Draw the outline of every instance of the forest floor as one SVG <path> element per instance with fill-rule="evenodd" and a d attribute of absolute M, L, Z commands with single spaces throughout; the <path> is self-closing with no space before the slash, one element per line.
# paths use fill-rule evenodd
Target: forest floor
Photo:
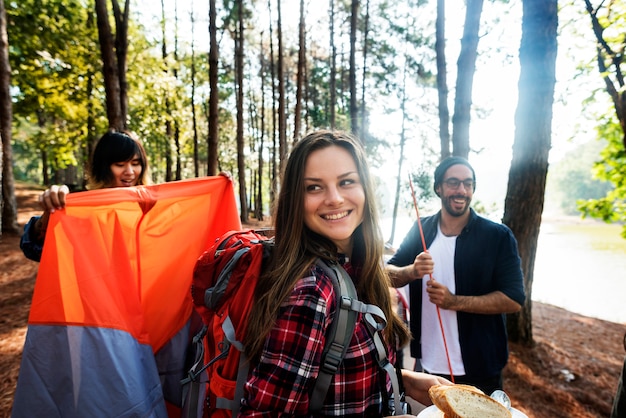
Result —
<path fill-rule="evenodd" d="M 623 341 L 626 325 L 583 316 L 551 305 L 534 302 L 532 312 L 534 345 L 530 348 L 510 343 L 511 356 L 504 373 L 504 389 L 511 397 L 513 406 L 525 413 L 530 418 L 577 418 L 608 417 L 625 355 Z M 4 234 L 0 239 L 0 348 L 0 418 L 9 417 L 11 410 L 26 330 L 31 298 L 37 272 L 38 264 L 26 259 L 19 248 L 19 236 Z M 16 189 L 18 204 L 18 222 L 22 227 L 31 216 L 39 212 L 37 197 L 41 191 L 18 183 Z"/>

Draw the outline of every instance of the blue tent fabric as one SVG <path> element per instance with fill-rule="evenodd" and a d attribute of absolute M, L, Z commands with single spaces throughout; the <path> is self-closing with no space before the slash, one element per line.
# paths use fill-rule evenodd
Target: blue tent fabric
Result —
<path fill-rule="evenodd" d="M 29 326 L 16 390 L 12 417 L 80 418 L 91 417 L 168 417 L 152 348 L 148 345 L 140 344 L 128 333 L 112 329 L 71 326 L 41 326 Z"/>

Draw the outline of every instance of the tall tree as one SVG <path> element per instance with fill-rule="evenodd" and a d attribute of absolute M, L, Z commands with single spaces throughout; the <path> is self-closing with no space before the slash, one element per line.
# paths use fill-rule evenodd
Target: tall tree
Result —
<path fill-rule="evenodd" d="M 270 68 L 270 75 L 272 103 L 271 111 L 272 119 L 271 138 L 272 145 L 270 179 L 270 201 L 274 201 L 276 195 L 278 190 L 278 167 L 280 163 L 277 162 L 277 151 L 279 147 L 277 147 L 277 128 L 276 130 L 277 122 L 277 100 L 276 95 L 277 91 L 276 84 L 276 67 L 274 59 L 273 27 L 272 23 L 273 19 L 272 14 L 271 0 L 268 0 L 269 24 Z"/>
<path fill-rule="evenodd" d="M 397 174 L 395 194 L 392 216 L 392 223 L 391 232 L 388 243 L 392 245 L 395 239 L 395 235 L 396 223 L 399 205 L 401 185 L 403 184 L 404 180 L 402 177 L 403 165 L 405 153 L 404 152 L 407 136 L 406 126 L 407 118 L 406 112 L 407 96 L 406 81 L 408 64 L 406 61 L 403 67 L 402 80 L 402 87 L 401 92 L 402 96 L 400 102 L 401 116 L 400 143 L 399 145 Z"/>
<path fill-rule="evenodd" d="M 370 19 L 369 10 L 370 1 L 366 0 L 365 15 L 363 25 L 363 62 L 361 86 L 361 99 L 359 115 L 360 113 L 360 137 L 363 142 L 366 143 L 368 138 L 366 131 L 367 127 L 366 95 L 367 65 L 367 60 L 369 40 L 369 17 Z"/>
<path fill-rule="evenodd" d="M 336 50 L 334 28 L 335 17 L 334 0 L 329 0 L 330 6 L 329 21 L 330 19 L 330 58 L 329 89 L 330 93 L 329 106 L 329 125 L 334 130 L 336 122 L 335 120 L 336 108 L 336 56 L 337 52 Z"/>
<path fill-rule="evenodd" d="M 293 143 L 295 144 L 300 138 L 301 133 L 302 107 L 303 96 L 304 80 L 306 69 L 306 36 L 304 0 L 300 0 L 299 38 L 298 61 L 296 79 L 296 100 L 294 112 L 294 128 Z"/>
<path fill-rule="evenodd" d="M 218 126 L 219 114 L 218 68 L 219 62 L 219 48 L 217 40 L 217 34 L 216 19 L 217 13 L 215 0 L 209 0 L 209 34 L 210 38 L 209 61 L 209 83 L 210 87 L 209 100 L 208 136 L 207 141 L 208 154 L 207 169 L 207 175 L 211 176 L 218 174 L 218 138 L 219 130 Z"/>
<path fill-rule="evenodd" d="M 180 137 L 180 125 L 178 117 L 174 116 L 174 137 L 175 159 L 176 164 L 175 167 L 175 180 L 181 180 L 182 178 L 181 144 Z M 175 64 L 173 70 L 173 78 L 177 81 L 176 86 L 178 85 L 178 67 L 177 63 L 179 62 L 178 45 L 178 38 L 179 34 L 178 29 L 178 2 L 175 0 L 174 25 L 175 25 L 174 34 L 174 45 L 173 58 Z M 174 99 L 177 96 L 174 90 Z"/>
<path fill-rule="evenodd" d="M 597 60 L 598 68 L 606 85 L 606 90 L 614 104 L 615 112 L 623 132 L 623 137 L 622 141 L 624 149 L 626 149 L 626 88 L 622 66 L 624 59 L 624 40 L 622 35 L 614 47 L 612 44 L 613 40 L 611 32 L 606 30 L 614 23 L 624 19 L 624 10 L 618 7 L 613 8 L 615 2 L 609 2 L 606 6 L 604 1 L 600 2 L 600 6 L 594 7 L 589 0 L 585 0 L 586 9 L 591 19 L 592 27 L 597 43 Z M 604 15 L 599 14 L 604 11 Z"/>
<path fill-rule="evenodd" d="M 349 70 L 350 107 L 351 132 L 357 135 L 359 130 L 358 121 L 358 111 L 356 87 L 356 40 L 359 9 L 359 0 L 352 0 L 351 3 L 350 28 L 350 47 Z"/>
<path fill-rule="evenodd" d="M 191 25 L 191 57 L 190 70 L 191 86 L 190 97 L 192 117 L 193 150 L 193 159 L 194 177 L 200 177 L 199 168 L 199 150 L 198 135 L 197 118 L 195 101 L 196 99 L 196 67 L 195 44 L 195 21 L 193 9 L 193 2 L 192 0 L 190 13 Z"/>
<path fill-rule="evenodd" d="M 506 316 L 510 340 L 531 346 L 533 342 L 532 327 L 532 288 L 535 258 L 543 208 L 551 137 L 552 109 L 554 99 L 555 73 L 557 50 L 557 0 L 523 0 L 522 36 L 520 50 L 520 59 L 521 71 L 518 85 L 519 99 L 515 117 L 515 135 L 512 160 L 509 177 L 503 222 L 510 227 L 517 240 L 523 269 L 526 300 L 521 312 Z"/>
<path fill-rule="evenodd" d="M 277 32 L 278 46 L 277 67 L 278 89 L 278 117 L 279 153 L 278 162 L 279 160 L 280 173 L 282 173 L 286 163 L 287 155 L 286 132 L 286 116 L 285 105 L 286 101 L 285 94 L 284 57 L 283 52 L 282 18 L 281 4 L 282 0 L 277 0 Z"/>
<path fill-rule="evenodd" d="M 127 129 L 128 99 L 128 85 L 126 76 L 127 68 L 128 33 L 129 0 L 125 0 L 124 10 L 121 10 L 117 0 L 111 0 L 116 27 L 115 37 L 114 39 L 109 19 L 109 14 L 107 6 L 107 0 L 95 0 L 97 22 L 100 44 L 106 95 L 107 113 L 110 128 L 118 130 Z"/>
<path fill-rule="evenodd" d="M 260 73 L 261 90 L 260 101 L 261 101 L 259 138 L 258 155 L 258 164 L 257 168 L 258 176 L 258 182 L 255 194 L 255 209 L 254 216 L 258 221 L 263 220 L 263 188 L 264 152 L 264 144 L 266 128 L 265 123 L 265 105 L 266 73 L 264 53 L 262 53 Z M 263 31 L 260 37 L 260 50 L 263 51 Z"/>
<path fill-rule="evenodd" d="M 13 169 L 12 147 L 11 143 L 12 137 L 12 103 L 10 93 L 10 79 L 11 69 L 9 61 L 9 47 L 7 31 L 7 18 L 4 4 L 4 0 L 0 0 L 0 138 L 2 145 L 0 148 L 0 190 L 2 198 L 0 201 L 1 216 L 0 223 L 0 237 L 2 232 L 13 233 L 18 233 L 19 230 L 17 220 L 17 201 L 16 203 Z"/>
<path fill-rule="evenodd" d="M 445 38 L 445 0 L 437 0 L 436 31 L 436 39 L 435 44 L 437 71 L 438 106 L 439 122 L 439 131 L 441 154 L 441 161 L 450 155 L 449 111 L 448 102 L 447 67 L 445 52 L 446 51 Z"/>
<path fill-rule="evenodd" d="M 243 109 L 244 91 L 243 93 L 244 65 L 244 19 L 243 0 L 236 0 L 237 20 L 236 24 L 237 28 L 235 31 L 235 59 L 236 101 L 237 113 L 236 111 L 237 126 L 236 131 L 238 176 L 240 203 L 240 217 L 242 222 L 248 222 L 248 205 L 246 189 L 246 174 L 244 147 L 244 132 Z"/>
<path fill-rule="evenodd" d="M 165 109 L 165 144 L 164 142 L 166 168 L 165 175 L 165 181 L 167 182 L 172 181 L 172 150 L 170 141 L 171 141 L 173 135 L 170 98 L 168 89 L 166 84 L 163 89 Z M 161 48 L 163 64 L 163 70 L 167 78 L 169 74 L 169 69 L 167 43 L 166 30 L 166 21 L 165 4 L 164 0 L 161 0 L 161 19 L 162 41 L 162 48 Z"/>
<path fill-rule="evenodd" d="M 473 82 L 479 37 L 480 18 L 482 13 L 483 4 L 483 0 L 467 0 L 466 5 L 466 15 L 461 43 L 461 49 L 457 63 L 457 75 L 454 113 L 452 121 L 453 125 L 452 144 L 453 142 L 453 154 L 467 158 L 469 153 L 469 135 L 470 117 L 472 98 Z"/>

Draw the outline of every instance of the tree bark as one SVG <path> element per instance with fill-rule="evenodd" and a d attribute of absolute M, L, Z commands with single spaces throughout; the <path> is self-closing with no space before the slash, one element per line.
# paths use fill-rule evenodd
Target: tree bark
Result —
<path fill-rule="evenodd" d="M 238 30 L 234 31 L 236 32 L 235 41 L 236 99 L 237 115 L 236 113 L 237 127 L 236 141 L 237 143 L 237 154 L 239 187 L 240 205 L 240 218 L 242 222 L 247 222 L 249 210 L 246 188 L 244 140 L 243 102 L 244 98 L 243 89 L 244 67 L 244 47 L 243 0 L 236 0 Z"/>
<path fill-rule="evenodd" d="M 329 115 L 329 122 L 331 129 L 334 129 L 336 124 L 336 53 L 337 55 L 334 39 L 334 22 L 335 18 L 334 7 L 334 0 L 329 0 L 330 6 L 330 14 L 329 18 L 330 20 L 330 73 L 329 88 L 330 92 Z"/>
<path fill-rule="evenodd" d="M 174 138 L 175 160 L 175 180 L 182 180 L 182 161 L 181 152 L 180 129 L 180 124 L 178 118 L 174 115 Z M 174 51 L 173 50 L 175 64 L 179 62 L 178 47 L 178 12 L 177 1 L 175 1 L 175 9 L 174 18 L 175 22 Z M 177 82 L 178 86 L 178 75 L 177 66 L 174 66 L 173 71 L 174 78 Z"/>
<path fill-rule="evenodd" d="M 350 107 L 351 131 L 353 134 L 358 135 L 359 128 L 358 119 L 358 112 L 356 88 L 356 39 L 359 8 L 359 0 L 352 0 L 351 5 L 350 32 L 350 47 L 349 70 Z"/>
<path fill-rule="evenodd" d="M 126 127 L 121 100 L 121 90 L 119 72 L 111 26 L 109 20 L 109 15 L 106 0 L 95 0 L 95 4 L 100 47 L 103 66 L 103 74 L 105 87 L 107 116 L 109 123 L 109 128 L 117 130 L 122 130 Z M 116 0 L 111 0 L 115 3 Z"/>
<path fill-rule="evenodd" d="M 367 143 L 368 136 L 366 132 L 367 122 L 366 99 L 366 90 L 367 68 L 367 59 L 369 39 L 369 0 L 366 0 L 365 14 L 363 28 L 363 61 L 361 89 L 361 100 L 359 114 L 360 126 L 360 134 L 359 136 L 364 144 Z"/>
<path fill-rule="evenodd" d="M 193 157 L 194 177 L 199 177 L 199 152 L 198 133 L 196 109 L 195 102 L 196 80 L 195 34 L 195 18 L 193 12 L 190 13 L 191 25 L 191 60 L 190 67 L 191 75 L 190 73 L 191 81 L 191 98 L 190 96 L 191 104 L 192 122 L 193 140 Z"/>
<path fill-rule="evenodd" d="M 300 0 L 299 40 L 298 65 L 296 79 L 296 100 L 294 112 L 294 129 L 293 142 L 294 144 L 300 139 L 301 133 L 302 105 L 304 81 L 303 81 L 306 65 L 306 38 L 305 17 L 304 0 Z"/>
<path fill-rule="evenodd" d="M 445 0 L 437 0 L 436 35 L 435 47 L 436 53 L 437 75 L 438 104 L 439 124 L 439 131 L 441 154 L 441 161 L 447 157 L 450 156 L 450 137 L 449 126 L 450 120 L 448 102 L 447 67 L 445 53 Z"/>
<path fill-rule="evenodd" d="M 120 88 L 119 97 L 121 112 L 124 129 L 127 129 L 128 102 L 127 62 L 128 40 L 128 30 L 129 8 L 130 0 L 125 0 L 124 11 L 120 10 L 119 5 L 117 0 L 111 0 L 113 8 L 114 18 L 116 23 L 115 46 L 115 51 L 117 60 L 119 83 Z"/>
<path fill-rule="evenodd" d="M 261 103 L 260 120 L 258 155 L 258 164 L 257 168 L 258 174 L 258 182 L 255 197 L 255 207 L 254 216 L 257 221 L 263 220 L 263 181 L 264 159 L 263 155 L 265 134 L 265 107 L 266 73 L 265 60 L 261 58 L 261 69 L 260 73 L 261 79 L 261 95 L 260 99 Z M 261 33 L 260 48 L 261 56 L 264 56 L 263 41 L 263 37 Z"/>
<path fill-rule="evenodd" d="M 282 0 L 277 0 L 277 28 L 278 48 L 277 67 L 278 89 L 278 118 L 279 152 L 279 172 L 282 173 L 285 165 L 287 157 L 285 104 L 286 100 L 285 95 L 285 83 L 284 70 L 283 53 L 282 30 L 282 21 L 281 4 Z"/>
<path fill-rule="evenodd" d="M 407 138 L 406 133 L 406 124 L 407 116 L 406 112 L 407 94 L 406 89 L 407 67 L 408 65 L 405 59 L 402 77 L 402 99 L 400 104 L 401 108 L 401 114 L 402 118 L 401 122 L 400 141 L 400 146 L 398 156 L 398 164 L 396 186 L 392 216 L 392 225 L 390 237 L 388 243 L 392 246 L 395 239 L 395 233 L 397 216 L 401 192 L 401 186 L 403 182 L 402 177 L 402 173 L 404 157 L 404 151 Z"/>
<path fill-rule="evenodd" d="M 165 107 L 165 133 L 165 162 L 166 166 L 165 173 L 165 181 L 169 182 L 173 180 L 172 169 L 172 150 L 171 146 L 172 132 L 172 124 L 169 93 L 167 88 L 163 88 L 164 101 Z M 167 75 L 169 72 L 169 68 L 167 58 L 168 53 L 167 50 L 166 27 L 166 20 L 164 0 L 161 0 L 161 17 L 162 43 L 161 48 L 163 64 L 163 72 Z"/>
<path fill-rule="evenodd" d="M 277 173 L 279 164 L 277 160 L 278 155 L 277 152 L 277 132 L 276 128 L 277 124 L 277 100 L 276 95 L 277 91 L 276 86 L 276 67 L 274 59 L 274 45 L 273 41 L 274 37 L 273 27 L 272 23 L 271 0 L 268 0 L 268 7 L 270 19 L 269 22 L 269 30 L 270 34 L 269 38 L 270 54 L 270 75 L 272 102 L 272 109 L 271 113 L 272 117 L 271 140 L 272 144 L 271 159 L 270 182 L 270 201 L 273 202 L 278 191 L 278 173 Z"/>
<path fill-rule="evenodd" d="M 9 59 L 9 47 L 7 31 L 7 21 L 4 0 L 0 0 L 0 134 L 2 145 L 0 148 L 0 191 L 2 192 L 0 230 L 0 237 L 2 232 L 13 233 L 19 233 L 19 229 L 17 221 L 17 203 L 15 195 L 15 190 L 13 170 L 12 145 L 12 103 L 10 93 L 10 85 L 11 69 Z"/>
<path fill-rule="evenodd" d="M 455 102 L 453 121 L 453 132 L 452 136 L 453 150 L 453 155 L 467 158 L 469 153 L 469 132 L 472 97 L 473 82 L 479 37 L 480 18 L 482 13 L 483 4 L 483 0 L 468 0 L 466 8 L 466 17 L 464 25 L 463 37 L 461 41 L 461 51 L 457 63 L 458 72 L 457 76 Z"/>
<path fill-rule="evenodd" d="M 218 170 L 218 151 L 217 153 L 219 129 L 218 127 L 219 105 L 218 75 L 219 55 L 219 49 L 217 39 L 216 17 L 217 13 L 215 0 L 209 0 L 209 29 L 210 39 L 209 62 L 209 83 L 210 87 L 209 102 L 209 111 L 207 147 L 208 147 L 207 175 L 212 176 L 217 174 Z"/>
<path fill-rule="evenodd" d="M 519 99 L 515 117 L 515 138 L 504 213 L 503 222 L 510 227 L 517 240 L 524 274 L 524 285 L 526 293 L 526 300 L 521 312 L 507 316 L 507 325 L 510 340 L 529 346 L 533 344 L 532 323 L 532 289 L 534 266 L 543 207 L 551 137 L 552 110 L 554 98 L 555 72 L 557 49 L 557 0 L 523 0 L 522 36 L 520 50 L 521 73 L 518 85 Z"/>

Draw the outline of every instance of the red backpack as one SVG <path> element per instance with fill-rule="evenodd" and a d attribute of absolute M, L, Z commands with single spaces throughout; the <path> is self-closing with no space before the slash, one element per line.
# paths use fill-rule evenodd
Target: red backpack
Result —
<path fill-rule="evenodd" d="M 205 327 L 194 337 L 195 361 L 188 373 L 188 377 L 183 380 L 183 416 L 198 418 L 203 416 L 228 417 L 237 417 L 250 365 L 244 353 L 243 343 L 247 326 L 247 319 L 252 307 L 255 288 L 265 260 L 270 256 L 274 240 L 252 230 L 227 232 L 199 257 L 194 268 L 191 291 L 194 307 L 202 318 Z M 330 265 L 318 259 L 316 264 L 323 269 L 332 280 L 340 309 L 332 322 L 329 341 L 324 348 L 320 370 L 311 399 L 311 412 L 321 409 L 332 378 L 343 358 L 352 337 L 359 312 L 369 316 L 373 315 L 384 319 L 384 315 L 378 307 L 358 301 L 352 280 L 342 267 L 337 264 Z M 386 359 L 386 353 L 380 354 L 382 367 Z M 377 340 L 379 332 L 374 332 Z"/>

